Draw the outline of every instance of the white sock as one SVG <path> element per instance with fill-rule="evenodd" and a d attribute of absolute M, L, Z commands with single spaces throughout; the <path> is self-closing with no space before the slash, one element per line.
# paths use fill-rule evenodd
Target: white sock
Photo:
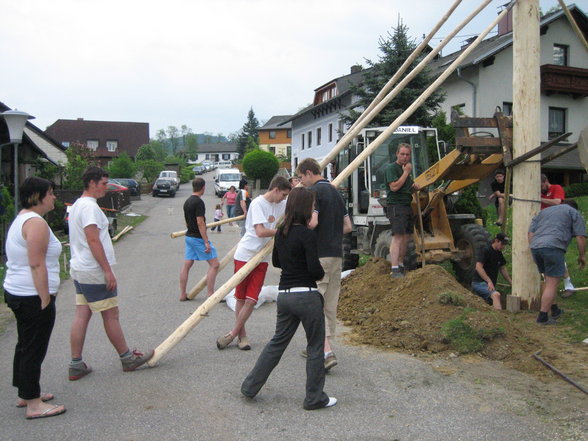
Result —
<path fill-rule="evenodd" d="M 324 355 L 325 360 L 328 356 L 332 354 L 332 351 L 328 351 L 330 352 L 325 352 Z"/>
<path fill-rule="evenodd" d="M 566 290 L 575 290 L 575 288 L 571 281 L 571 278 L 569 277 L 565 278 L 564 279 L 564 286 Z"/>

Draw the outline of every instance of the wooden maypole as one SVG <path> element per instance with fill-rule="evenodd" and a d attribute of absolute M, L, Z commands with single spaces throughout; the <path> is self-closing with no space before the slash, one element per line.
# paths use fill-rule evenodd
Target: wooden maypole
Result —
<path fill-rule="evenodd" d="M 540 91 L 539 0 L 518 0 L 513 9 L 513 156 L 517 158 L 540 144 Z M 512 253 L 513 295 L 521 297 L 521 309 L 538 309 L 540 301 L 539 276 L 531 255 L 527 238 L 527 231 L 533 217 L 540 211 L 540 169 L 539 154 L 533 158 L 516 166 L 513 171 L 513 228 Z"/>

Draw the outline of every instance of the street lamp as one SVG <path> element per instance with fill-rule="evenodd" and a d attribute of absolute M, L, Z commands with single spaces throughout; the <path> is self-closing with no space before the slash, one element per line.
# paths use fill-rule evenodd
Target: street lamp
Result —
<path fill-rule="evenodd" d="M 18 146 L 22 141 L 24 128 L 27 120 L 30 119 L 34 119 L 34 117 L 24 112 L 16 110 L 8 110 L 0 114 L 4 119 L 8 129 L 10 142 L 6 144 L 0 145 L 0 168 L 1 166 L 1 148 L 7 145 L 13 144 L 14 148 L 14 196 L 15 216 L 18 212 L 19 200 L 18 166 Z"/>

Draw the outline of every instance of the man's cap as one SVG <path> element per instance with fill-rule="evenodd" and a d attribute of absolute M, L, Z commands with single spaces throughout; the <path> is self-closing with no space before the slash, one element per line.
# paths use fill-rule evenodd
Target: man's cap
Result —
<path fill-rule="evenodd" d="M 508 244 L 510 241 L 509 237 L 502 233 L 498 233 L 495 237 L 495 240 L 497 240 L 503 243 L 504 244 Z"/>

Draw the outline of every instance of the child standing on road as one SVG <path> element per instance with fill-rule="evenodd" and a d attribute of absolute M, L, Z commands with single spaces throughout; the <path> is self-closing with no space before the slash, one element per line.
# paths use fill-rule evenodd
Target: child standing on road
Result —
<path fill-rule="evenodd" d="M 215 222 L 219 221 L 224 217 L 224 213 L 222 212 L 222 208 L 221 204 L 216 204 L 216 209 L 214 215 L 214 220 Z M 221 233 L 221 225 L 220 225 L 211 228 L 211 232 L 218 228 L 218 233 Z"/>

